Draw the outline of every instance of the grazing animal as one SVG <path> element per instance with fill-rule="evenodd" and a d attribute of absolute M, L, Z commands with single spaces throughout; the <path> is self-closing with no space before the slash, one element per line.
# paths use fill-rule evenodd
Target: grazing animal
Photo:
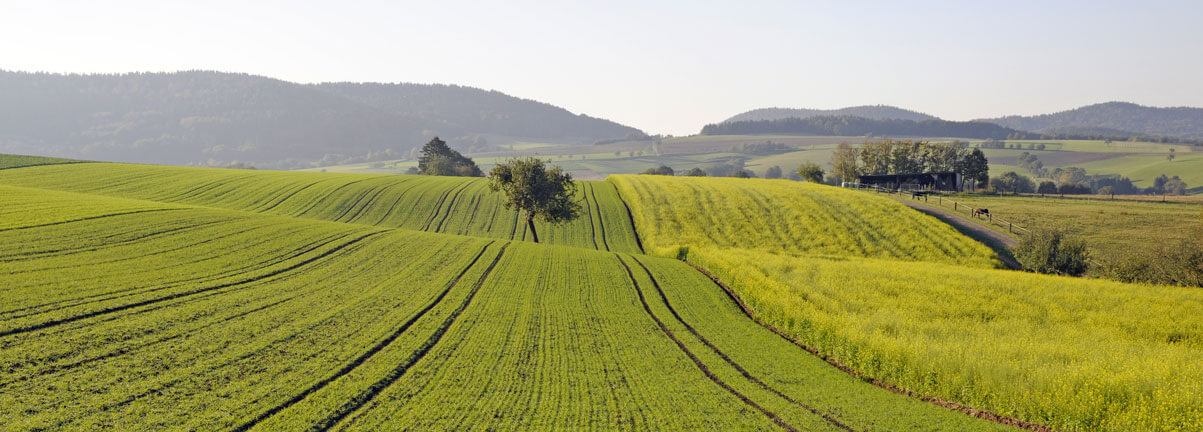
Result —
<path fill-rule="evenodd" d="M 989 217 L 990 215 L 989 210 L 985 208 L 977 208 L 972 210 L 972 217 L 985 216 Z"/>

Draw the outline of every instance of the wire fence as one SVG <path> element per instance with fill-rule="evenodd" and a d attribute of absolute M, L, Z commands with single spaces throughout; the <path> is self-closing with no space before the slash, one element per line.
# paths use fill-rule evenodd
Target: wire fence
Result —
<path fill-rule="evenodd" d="M 1004 219 L 1000 217 L 996 217 L 985 208 L 977 207 L 945 197 L 928 190 L 917 190 L 889 189 L 878 187 L 870 187 L 879 193 L 897 194 L 900 198 L 910 194 L 912 200 L 921 200 L 928 204 L 933 203 L 928 199 L 931 195 L 938 199 L 934 203 L 942 208 L 952 209 L 955 213 L 984 224 L 1006 228 L 1009 233 L 1016 234 L 1028 234 L 1029 230 Z"/>

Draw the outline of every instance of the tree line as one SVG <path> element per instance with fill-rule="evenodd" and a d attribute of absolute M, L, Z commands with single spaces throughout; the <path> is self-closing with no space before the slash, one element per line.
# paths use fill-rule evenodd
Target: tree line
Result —
<path fill-rule="evenodd" d="M 884 140 L 864 143 L 861 148 L 856 148 L 846 143 L 841 143 L 832 156 L 832 173 L 836 181 L 855 181 L 860 175 L 909 174 L 940 172 L 955 172 L 961 174 L 965 180 L 974 184 L 985 184 L 988 180 L 988 160 L 980 149 L 968 149 L 968 143 L 960 141 L 944 142 Z"/>

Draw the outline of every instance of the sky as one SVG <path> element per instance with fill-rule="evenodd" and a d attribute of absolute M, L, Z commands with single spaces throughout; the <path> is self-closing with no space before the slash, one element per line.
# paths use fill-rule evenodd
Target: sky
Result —
<path fill-rule="evenodd" d="M 1047 113 L 1115 100 L 1158 106 L 1203 106 L 1203 2 L 1195 1 L 865 1 L 509 1 L 487 2 L 423 1 L 20 1 L 0 0 L 0 69 L 72 73 L 203 70 L 252 73 L 302 83 L 334 81 L 440 83 L 486 88 L 634 126 L 650 133 L 685 135 L 738 113 L 761 107 L 822 108 L 883 104 L 899 106 L 953 120 Z"/>

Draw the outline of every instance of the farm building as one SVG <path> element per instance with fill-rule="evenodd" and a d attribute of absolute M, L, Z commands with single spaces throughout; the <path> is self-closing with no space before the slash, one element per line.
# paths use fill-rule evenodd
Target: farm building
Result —
<path fill-rule="evenodd" d="M 895 174 L 871 175 L 859 175 L 859 184 L 894 189 L 927 190 L 954 191 L 959 190 L 962 184 L 962 179 L 959 173 L 951 172 L 935 172 L 931 173 Z"/>

